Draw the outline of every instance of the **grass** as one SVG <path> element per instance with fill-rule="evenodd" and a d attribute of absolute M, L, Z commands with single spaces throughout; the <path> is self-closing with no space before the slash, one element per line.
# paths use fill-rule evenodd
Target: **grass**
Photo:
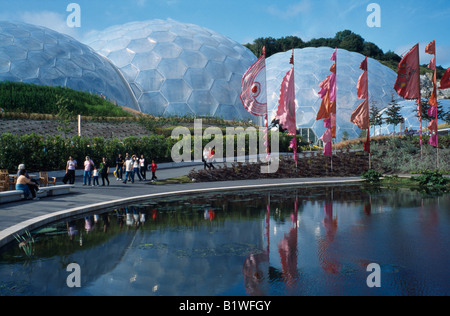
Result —
<path fill-rule="evenodd" d="M 177 177 L 161 180 L 154 181 L 153 184 L 158 185 L 164 185 L 179 184 L 192 183 L 192 180 L 187 176 L 180 176 L 182 177 Z"/>

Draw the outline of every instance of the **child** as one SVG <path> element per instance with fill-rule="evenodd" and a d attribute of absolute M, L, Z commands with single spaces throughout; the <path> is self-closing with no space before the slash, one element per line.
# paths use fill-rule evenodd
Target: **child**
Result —
<path fill-rule="evenodd" d="M 151 167 L 152 171 L 152 181 L 158 180 L 157 179 L 157 178 L 155 174 L 157 169 L 157 165 L 155 161 L 153 159 L 152 161 Z"/>
<path fill-rule="evenodd" d="M 99 185 L 98 177 L 99 173 L 97 167 L 94 167 L 93 176 L 93 186 Z"/>

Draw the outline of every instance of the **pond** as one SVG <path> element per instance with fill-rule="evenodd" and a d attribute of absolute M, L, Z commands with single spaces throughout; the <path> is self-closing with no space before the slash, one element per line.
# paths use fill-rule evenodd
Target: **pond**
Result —
<path fill-rule="evenodd" d="M 164 198 L 97 212 L 46 226 L 23 236 L 25 240 L 14 242 L 0 250 L 0 295 L 86 295 L 131 296 L 140 295 L 163 296 L 227 296 L 344 295 L 450 295 L 449 263 L 450 194 L 432 195 L 407 189 L 370 189 L 357 186 L 318 187 L 269 190 L 254 192 L 233 192 Z M 73 262 L 79 269 L 68 269 Z"/>

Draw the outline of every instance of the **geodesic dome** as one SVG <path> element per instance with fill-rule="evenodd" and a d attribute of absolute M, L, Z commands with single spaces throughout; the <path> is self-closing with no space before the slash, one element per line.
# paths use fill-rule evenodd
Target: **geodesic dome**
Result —
<path fill-rule="evenodd" d="M 295 62 L 296 114 L 297 128 L 311 128 L 319 139 L 325 131 L 323 120 L 315 121 L 322 101 L 318 94 L 320 90 L 319 84 L 331 73 L 330 68 L 334 62 L 330 60 L 334 49 L 326 47 L 294 49 Z M 362 71 L 358 68 L 365 57 L 361 54 L 338 49 L 337 54 L 337 136 L 338 142 L 342 137 L 345 130 L 351 139 L 359 137 L 360 129 L 349 121 L 353 112 L 362 101 L 357 96 L 357 83 Z M 384 109 L 391 100 L 393 95 L 395 99 L 399 99 L 393 88 L 396 80 L 397 74 L 392 70 L 373 59 L 368 58 L 370 107 L 374 101 L 379 110 Z M 280 87 L 283 78 L 291 66 L 289 62 L 293 51 L 278 53 L 266 59 L 267 72 L 267 87 L 269 120 L 273 119 L 277 112 Z"/>
<path fill-rule="evenodd" d="M 113 62 L 120 70 L 128 81 L 139 103 L 142 112 L 158 116 L 183 115 L 200 115 L 221 117 L 228 120 L 235 119 L 254 119 L 243 107 L 239 97 L 243 75 L 256 59 L 250 50 L 238 43 L 218 33 L 196 25 L 181 23 L 170 19 L 135 22 L 111 27 L 103 31 L 88 34 L 84 42 Z"/>
<path fill-rule="evenodd" d="M 137 109 L 137 103 L 126 81 L 114 66 L 110 62 L 87 46 L 66 35 L 51 30 L 47 28 L 23 23 L 0 22 L 0 81 L 22 82 L 43 85 L 68 87 L 79 91 L 83 91 L 105 96 L 111 102 Z"/>

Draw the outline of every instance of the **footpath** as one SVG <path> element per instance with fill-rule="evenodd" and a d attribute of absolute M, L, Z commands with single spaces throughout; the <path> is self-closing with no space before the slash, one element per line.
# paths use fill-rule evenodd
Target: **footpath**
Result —
<path fill-rule="evenodd" d="M 206 192 L 258 189 L 273 189 L 306 185 L 344 184 L 362 181 L 359 177 L 347 178 L 281 179 L 268 179 L 219 182 L 160 185 L 153 184 L 149 181 L 139 181 L 123 183 L 110 176 L 110 186 L 102 186 L 99 178 L 100 186 L 83 186 L 82 171 L 77 171 L 76 182 L 71 194 L 44 198 L 38 201 L 24 201 L 8 203 L 0 205 L 0 248 L 14 239 L 13 234 L 22 234 L 27 230 L 32 230 L 54 221 L 104 208 L 111 208 L 118 205 L 135 202 L 145 198 L 155 198 L 166 195 L 193 195 Z M 157 172 L 158 179 L 162 180 L 186 175 L 193 169 L 203 169 L 203 165 L 199 163 L 179 168 L 174 168 L 168 165 L 162 166 Z M 61 184 L 62 177 L 57 177 L 57 184 Z M 151 177 L 151 172 L 147 172 L 147 178 Z"/>

